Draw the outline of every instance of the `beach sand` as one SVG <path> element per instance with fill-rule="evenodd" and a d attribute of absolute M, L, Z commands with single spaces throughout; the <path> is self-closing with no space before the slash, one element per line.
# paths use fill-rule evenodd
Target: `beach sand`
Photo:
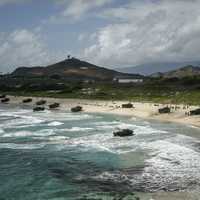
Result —
<path fill-rule="evenodd" d="M 160 104 L 135 102 L 131 102 L 134 106 L 134 108 L 121 108 L 121 104 L 130 103 L 127 101 L 109 101 L 93 100 L 71 99 L 51 98 L 47 98 L 31 97 L 34 101 L 26 105 L 34 106 L 36 101 L 43 99 L 47 100 L 47 105 L 56 102 L 60 103 L 61 106 L 60 109 L 65 110 L 69 110 L 73 107 L 79 105 L 83 107 L 83 111 L 89 113 L 100 113 L 120 115 L 128 116 L 133 117 L 137 117 L 152 120 L 160 120 L 160 121 L 180 123 L 196 127 L 200 127 L 200 116 L 189 116 L 185 114 L 190 111 L 199 107 L 195 106 L 178 105 L 166 104 Z M 22 100 L 27 97 L 19 97 L 9 96 L 11 104 L 23 105 Z M 158 109 L 168 106 L 172 108 L 170 114 L 159 114 Z"/>

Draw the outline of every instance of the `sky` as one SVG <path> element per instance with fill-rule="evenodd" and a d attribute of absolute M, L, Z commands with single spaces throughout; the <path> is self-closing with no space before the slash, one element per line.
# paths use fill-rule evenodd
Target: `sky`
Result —
<path fill-rule="evenodd" d="M 6 73 L 11 71 L 20 66 L 44 66 L 67 58 L 68 53 L 72 56 L 104 67 L 115 68 L 139 65 L 147 63 L 164 62 L 172 62 L 195 61 L 200 60 L 200 0 L 0 0 L 0 72 Z"/>

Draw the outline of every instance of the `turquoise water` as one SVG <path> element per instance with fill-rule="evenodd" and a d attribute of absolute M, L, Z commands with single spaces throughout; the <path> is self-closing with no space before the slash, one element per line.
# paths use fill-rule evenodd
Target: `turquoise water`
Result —
<path fill-rule="evenodd" d="M 59 111 L 48 111 L 37 113 L 33 113 L 29 107 L 18 107 L 6 105 L 0 107 L 0 200 L 46 200 L 103 199 L 136 199 L 136 192 L 142 193 L 164 191 L 174 191 L 191 190 L 199 188 L 200 178 L 200 143 L 199 136 L 200 130 L 197 128 L 184 126 L 168 123 L 162 123 L 109 115 L 91 114 L 82 113 L 76 114 Z M 118 128 L 128 128 L 133 129 L 136 135 L 132 137 L 122 138 L 114 138 L 112 132 Z"/>

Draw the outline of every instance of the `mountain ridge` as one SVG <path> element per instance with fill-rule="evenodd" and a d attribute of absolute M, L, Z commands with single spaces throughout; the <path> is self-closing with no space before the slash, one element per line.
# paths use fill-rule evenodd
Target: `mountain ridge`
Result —
<path fill-rule="evenodd" d="M 183 78 L 187 77 L 200 76 L 200 67 L 196 66 L 188 65 L 189 66 L 185 66 L 178 69 L 169 71 L 164 73 L 158 72 L 151 75 L 151 77 L 158 78 Z"/>
<path fill-rule="evenodd" d="M 155 73 L 160 72 L 162 73 L 167 72 L 169 71 L 178 69 L 184 66 L 192 65 L 195 66 L 200 66 L 200 61 L 187 61 L 185 62 L 160 62 L 150 63 L 138 65 L 132 67 L 116 68 L 116 70 L 121 72 L 128 73 L 138 73 L 145 76 L 148 76 Z"/>

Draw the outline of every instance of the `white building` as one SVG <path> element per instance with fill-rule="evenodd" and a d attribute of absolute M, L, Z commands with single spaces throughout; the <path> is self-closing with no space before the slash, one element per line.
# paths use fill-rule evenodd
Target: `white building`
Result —
<path fill-rule="evenodd" d="M 114 80 L 115 81 L 119 83 L 142 83 L 143 82 L 143 78 L 137 77 L 138 78 L 132 77 L 115 77 Z"/>

